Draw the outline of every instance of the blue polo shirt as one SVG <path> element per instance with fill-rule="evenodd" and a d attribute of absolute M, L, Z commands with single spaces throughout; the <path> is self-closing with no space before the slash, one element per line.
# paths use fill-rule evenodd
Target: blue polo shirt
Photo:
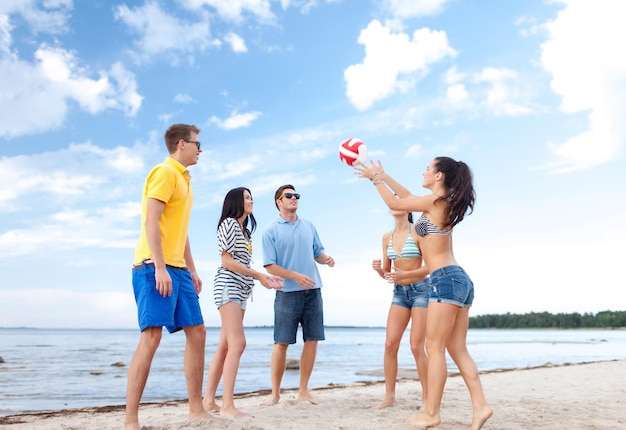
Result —
<path fill-rule="evenodd" d="M 322 283 L 315 258 L 325 251 L 314 226 L 311 222 L 297 218 L 295 225 L 279 216 L 263 233 L 262 239 L 263 259 L 263 266 L 275 264 L 283 268 L 304 274 L 314 280 L 316 288 L 322 288 Z M 282 292 L 304 291 L 302 287 L 293 279 L 284 279 Z"/>

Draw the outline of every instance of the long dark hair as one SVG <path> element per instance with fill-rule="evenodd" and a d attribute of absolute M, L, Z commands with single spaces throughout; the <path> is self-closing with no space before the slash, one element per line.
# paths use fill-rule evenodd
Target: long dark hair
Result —
<path fill-rule="evenodd" d="M 221 215 L 217 225 L 219 230 L 220 224 L 227 218 L 232 218 L 239 219 L 244 213 L 244 191 L 248 191 L 251 195 L 250 189 L 243 187 L 239 187 L 230 190 L 225 196 Z M 252 213 L 244 219 L 242 224 L 245 231 L 244 232 L 248 239 L 251 237 L 251 233 L 255 231 L 256 227 L 256 221 Z M 250 221 L 251 228 L 247 229 L 248 221 Z"/>
<path fill-rule="evenodd" d="M 473 184 L 473 175 L 468 165 L 461 161 L 457 161 L 448 157 L 436 157 L 434 167 L 440 172 L 444 174 L 444 185 L 447 191 L 446 195 L 440 197 L 435 201 L 444 200 L 448 204 L 445 210 L 446 220 L 444 227 L 452 227 L 461 222 L 466 214 L 472 214 L 476 196 Z"/>

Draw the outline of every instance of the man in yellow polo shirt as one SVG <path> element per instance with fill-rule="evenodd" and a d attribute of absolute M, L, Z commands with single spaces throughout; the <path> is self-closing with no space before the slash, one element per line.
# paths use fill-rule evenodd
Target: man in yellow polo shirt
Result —
<path fill-rule="evenodd" d="M 129 368 L 127 390 L 124 430 L 139 430 L 138 411 L 142 394 L 147 381 L 153 357 L 160 343 L 163 326 L 171 333 L 183 329 L 186 336 L 184 364 L 189 400 L 189 414 L 191 420 L 211 418 L 202 406 L 202 389 L 206 333 L 198 296 L 202 288 L 202 282 L 196 271 L 187 234 L 193 198 L 188 167 L 197 163 L 201 150 L 198 138 L 200 131 L 195 125 L 173 124 L 166 132 L 164 137 L 169 155 L 163 162 L 152 169 L 145 182 L 142 199 L 142 220 L 141 235 L 136 247 L 132 273 L 133 287 L 138 310 L 138 319 L 141 332 L 139 342 Z"/>

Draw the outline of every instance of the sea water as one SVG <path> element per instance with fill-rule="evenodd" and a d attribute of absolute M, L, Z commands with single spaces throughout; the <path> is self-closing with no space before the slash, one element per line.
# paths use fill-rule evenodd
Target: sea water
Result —
<path fill-rule="evenodd" d="M 124 404 L 128 368 L 139 337 L 138 330 L 106 329 L 49 329 L 3 328 L 0 334 L 0 416 L 31 412 Z M 480 371 L 620 359 L 626 359 L 626 330 L 469 330 L 468 347 Z M 348 384 L 360 381 L 382 381 L 385 328 L 326 327 L 326 341 L 320 342 L 315 366 L 310 382 L 311 388 L 335 384 Z M 165 334 L 154 359 L 142 402 L 187 399 L 183 365 L 185 333 Z M 235 387 L 236 394 L 270 389 L 270 359 L 273 342 L 273 328 L 246 328 L 247 347 L 242 357 Z M 414 369 L 415 365 L 409 347 L 407 330 L 399 352 L 399 364 L 401 368 Z M 219 328 L 207 328 L 206 362 L 208 366 L 219 337 Z M 281 388 L 294 388 L 298 386 L 299 374 L 297 370 L 286 370 Z M 297 360 L 302 348 L 302 341 L 300 337 L 297 343 L 288 348 L 288 358 Z M 449 360 L 449 372 L 457 368 Z"/>

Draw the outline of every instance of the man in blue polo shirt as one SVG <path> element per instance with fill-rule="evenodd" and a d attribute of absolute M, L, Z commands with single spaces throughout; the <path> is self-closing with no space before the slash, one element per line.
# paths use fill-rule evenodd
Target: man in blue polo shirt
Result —
<path fill-rule="evenodd" d="M 298 399 L 315 404 L 319 403 L 308 390 L 308 383 L 314 366 L 318 341 L 325 339 L 321 290 L 322 284 L 317 264 L 326 264 L 331 268 L 335 264 L 333 258 L 324 253 L 324 248 L 312 223 L 296 216 L 300 195 L 296 193 L 294 185 L 283 185 L 275 192 L 275 203 L 281 216 L 265 230 L 262 237 L 263 253 L 263 265 L 270 274 L 283 278 L 283 289 L 276 292 L 274 307 L 274 344 L 271 360 L 271 371 L 272 393 L 266 404 L 271 405 L 278 404 L 280 397 L 280 386 L 285 369 L 287 348 L 291 344 L 295 344 L 298 327 L 301 324 L 304 343 L 300 360 L 300 379 Z"/>

